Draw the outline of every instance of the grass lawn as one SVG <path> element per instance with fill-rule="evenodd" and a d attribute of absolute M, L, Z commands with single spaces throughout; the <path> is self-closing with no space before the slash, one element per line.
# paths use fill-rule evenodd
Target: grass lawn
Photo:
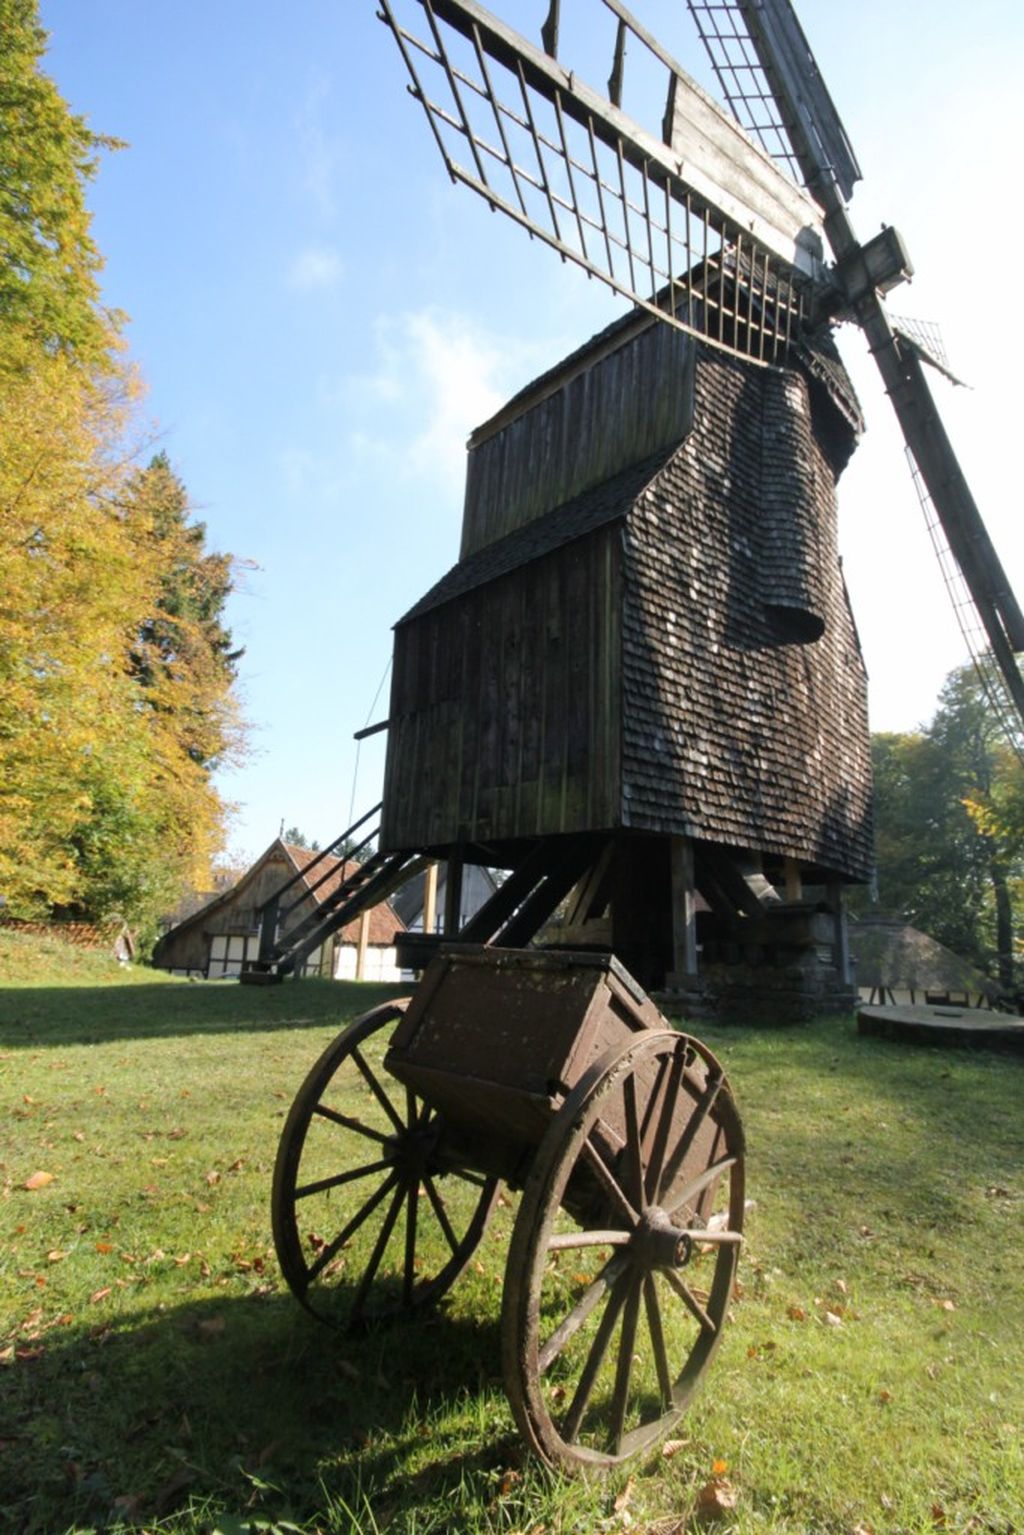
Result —
<path fill-rule="evenodd" d="M 736 1499 L 718 1530 L 844 1535 L 957 1531 L 1024 1533 L 1024 1070 L 1020 1060 L 981 1053 L 928 1051 L 858 1038 L 846 1022 L 775 1031 L 703 1026 L 699 1031 L 729 1068 L 748 1132 L 751 1211 L 733 1320 L 699 1397 L 664 1454 L 598 1483 L 560 1481 L 523 1459 L 500 1381 L 499 1300 L 514 1199 L 498 1211 L 468 1271 L 432 1317 L 351 1340 L 320 1327 L 300 1309 L 280 1281 L 270 1238 L 269 1189 L 276 1144 L 288 1106 L 308 1068 L 340 1026 L 397 989 L 306 981 L 269 989 L 173 981 L 0 933 L 0 1177 L 0 1530 L 43 1534 L 116 1528 L 233 1534 L 278 1529 L 420 1535 L 438 1531 L 675 1534 L 693 1526 L 694 1501 L 715 1474 Z"/>

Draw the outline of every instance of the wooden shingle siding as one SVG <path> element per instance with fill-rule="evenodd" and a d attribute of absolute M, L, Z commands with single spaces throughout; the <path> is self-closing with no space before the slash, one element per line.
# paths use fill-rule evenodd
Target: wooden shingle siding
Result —
<path fill-rule="evenodd" d="M 828 541 L 835 528 L 821 514 L 822 495 L 828 491 L 817 483 L 820 453 L 815 451 L 807 380 L 794 371 L 772 370 L 762 376 L 762 434 L 760 540 L 760 584 L 764 602 L 776 620 L 779 637 L 793 641 L 818 640 L 822 635 L 826 621 Z"/>
<path fill-rule="evenodd" d="M 619 813 L 621 534 L 616 523 L 400 625 L 396 635 L 382 837 L 384 847 L 443 846 L 462 840 L 484 841 L 614 827 Z"/>
<path fill-rule="evenodd" d="M 692 421 L 692 374 L 695 344 L 689 335 L 656 323 L 590 366 L 576 372 L 532 406 L 528 405 L 499 431 L 471 444 L 468 460 L 461 555 L 462 559 L 542 516 L 687 435 Z"/>
<path fill-rule="evenodd" d="M 836 555 L 835 499 L 832 472 L 819 445 L 810 437 L 804 446 L 811 459 L 798 476 L 772 469 L 773 516 L 782 519 L 787 484 L 793 506 L 812 493 L 822 555 L 817 576 L 825 624 L 822 638 L 811 644 L 781 643 L 772 613 L 765 603 L 762 449 L 766 413 L 783 413 L 788 393 L 765 383 L 770 374 L 706 353 L 698 363 L 695 430 L 628 517 L 624 622 L 623 803 L 625 824 L 646 830 L 682 834 L 795 858 L 853 878 L 867 878 L 871 859 L 866 681 Z"/>

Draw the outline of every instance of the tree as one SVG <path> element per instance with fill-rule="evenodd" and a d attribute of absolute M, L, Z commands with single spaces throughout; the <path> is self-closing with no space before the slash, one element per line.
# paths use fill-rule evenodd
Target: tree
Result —
<path fill-rule="evenodd" d="M 93 133 L 83 118 L 71 113 L 51 80 L 40 69 L 47 36 L 39 24 L 36 0 L 0 0 L 0 252 L 0 328 L 4 336 L 0 364 L 25 366 L 40 356 L 64 355 L 89 368 L 110 369 L 114 363 L 113 335 L 117 320 L 99 302 L 98 274 L 103 261 L 92 239 L 84 187 L 95 174 L 99 150 L 118 146 L 115 140 Z"/>
<path fill-rule="evenodd" d="M 175 734 L 182 750 L 201 768 L 214 768 L 238 742 L 237 708 L 232 688 L 242 650 L 234 648 L 231 634 L 222 621 L 224 607 L 232 586 L 232 557 L 205 550 L 205 524 L 191 520 L 187 491 L 162 451 L 129 481 L 125 511 L 155 561 L 159 585 L 152 611 L 143 618 L 132 651 L 132 671 L 145 690 L 146 700 Z"/>
<path fill-rule="evenodd" d="M 231 557 L 206 552 L 203 524 L 190 522 L 185 491 L 163 456 L 141 472 L 133 467 L 132 413 L 137 383 L 123 361 L 116 318 L 99 303 L 100 257 L 91 236 L 84 191 L 105 141 L 72 113 L 39 67 L 45 42 L 34 0 L 0 0 L 0 565 L 0 890 L 9 914 L 27 916 L 56 911 L 99 919 L 116 911 L 146 931 L 187 882 L 209 882 L 209 861 L 221 842 L 225 811 L 210 773 L 239 740 L 232 686 L 238 653 L 220 619 L 231 582 Z"/>
<path fill-rule="evenodd" d="M 1014 908 L 1024 861 L 1024 770 L 1005 742 L 999 722 L 972 666 L 949 674 L 932 721 L 924 732 L 905 735 L 877 735 L 871 740 L 875 781 L 876 853 L 879 905 L 898 913 L 997 978 L 1008 993 L 1015 987 Z"/>
<path fill-rule="evenodd" d="M 302 831 L 296 826 L 291 826 L 282 832 L 281 836 L 283 841 L 297 848 L 314 852 L 320 852 L 320 844 L 314 839 L 311 843 Z"/>

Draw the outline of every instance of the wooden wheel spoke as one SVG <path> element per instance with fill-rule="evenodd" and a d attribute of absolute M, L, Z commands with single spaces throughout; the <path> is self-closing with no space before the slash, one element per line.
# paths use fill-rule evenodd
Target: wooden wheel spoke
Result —
<path fill-rule="evenodd" d="M 657 1122 L 646 1179 L 646 1195 L 649 1202 L 655 1204 L 660 1202 L 662 1176 L 668 1140 L 676 1110 L 685 1063 L 685 1047 L 681 1042 L 674 1052 L 669 1070 L 665 1093 Z"/>
<path fill-rule="evenodd" d="M 603 1230 L 583 1231 L 556 1235 L 549 1240 L 548 1251 L 553 1252 L 581 1249 L 596 1246 L 626 1246 L 632 1241 L 632 1233 L 621 1229 L 607 1229 Z"/>
<path fill-rule="evenodd" d="M 644 1201 L 644 1180 L 643 1176 L 641 1135 L 637 1104 L 635 1079 L 631 1074 L 624 1082 L 623 1093 L 626 1128 L 626 1163 L 630 1196 L 637 1208 L 642 1208 Z"/>
<path fill-rule="evenodd" d="M 624 1308 L 611 1410 L 610 1441 L 612 1450 L 616 1455 L 620 1452 L 627 1414 L 642 1285 L 642 1278 L 637 1274 L 633 1274 L 631 1280 Z"/>
<path fill-rule="evenodd" d="M 728 1155 L 713 1162 L 696 1178 L 690 1182 L 665 1205 L 666 1213 L 671 1215 L 684 1205 L 692 1202 L 714 1182 L 737 1163 L 736 1156 Z"/>
<path fill-rule="evenodd" d="M 295 1188 L 293 1197 L 297 1200 L 343 1185 L 394 1165 L 391 1158 L 386 1158 L 331 1176 Z"/>
<path fill-rule="evenodd" d="M 595 1175 L 603 1190 L 617 1205 L 631 1227 L 635 1227 L 639 1222 L 639 1215 L 619 1183 L 589 1139 L 582 1146 L 581 1156 Z"/>
<path fill-rule="evenodd" d="M 697 1244 L 741 1246 L 743 1242 L 742 1233 L 726 1229 L 720 1229 L 697 1228 L 684 1230 L 681 1235 L 689 1237 L 693 1243 Z"/>
<path fill-rule="evenodd" d="M 371 1283 L 377 1272 L 406 1195 L 406 1189 L 400 1186 L 396 1190 L 379 1232 L 371 1254 L 352 1300 L 350 1316 L 353 1321 L 361 1320 L 363 1304 Z"/>
<path fill-rule="evenodd" d="M 403 1276 L 403 1301 L 406 1305 L 410 1304 L 415 1280 L 415 1255 L 419 1193 L 419 1184 L 415 1180 L 407 1188 L 406 1228 Z"/>
<path fill-rule="evenodd" d="M 457 1251 L 458 1242 L 440 1196 L 435 1188 L 433 1180 L 428 1176 L 424 1174 L 423 1183 L 438 1222 L 453 1253 Z"/>
<path fill-rule="evenodd" d="M 641 1140 L 645 1149 L 649 1147 L 652 1127 L 657 1113 L 659 1101 L 671 1063 L 669 1057 L 660 1057 L 653 1087 L 646 1100 L 641 1125 Z"/>
<path fill-rule="evenodd" d="M 484 1176 L 463 1168 L 451 1169 L 450 1176 L 456 1177 L 461 1181 L 469 1184 L 474 1187 L 481 1189 L 486 1187 L 489 1180 Z"/>
<path fill-rule="evenodd" d="M 542 1376 L 591 1314 L 598 1303 L 624 1270 L 626 1259 L 622 1254 L 616 1254 L 598 1274 L 573 1308 L 549 1337 L 538 1353 L 538 1371 Z"/>
<path fill-rule="evenodd" d="M 357 1118 L 345 1115 L 322 1103 L 317 1103 L 313 1110 L 314 1114 L 338 1125 L 342 1128 L 373 1140 L 382 1145 L 390 1145 L 392 1138 L 365 1124 Z"/>
<path fill-rule="evenodd" d="M 395 1186 L 398 1181 L 398 1173 L 393 1169 L 389 1176 L 335 1238 L 320 1252 L 315 1263 L 309 1267 L 306 1277 L 307 1283 L 312 1282 L 327 1265 L 331 1262 L 338 1252 L 373 1212 Z"/>
<path fill-rule="evenodd" d="M 644 1298 L 648 1329 L 651 1341 L 661 1396 L 662 1411 L 667 1411 L 672 1404 L 672 1379 L 665 1341 L 660 1305 L 653 1273 L 648 1273 L 644 1279 Z"/>
<path fill-rule="evenodd" d="M 687 1308 L 704 1329 L 714 1334 L 718 1332 L 718 1326 L 699 1303 L 690 1289 L 675 1270 L 666 1269 L 661 1271 L 669 1284 Z"/>
<path fill-rule="evenodd" d="M 698 1133 L 713 1106 L 724 1081 L 724 1076 L 720 1072 L 709 1075 L 703 1094 L 695 1105 L 689 1120 L 664 1170 L 662 1178 L 662 1188 L 670 1188 L 682 1167 L 694 1144 Z"/>
<path fill-rule="evenodd" d="M 354 1047 L 351 1053 L 351 1057 L 385 1113 L 391 1121 L 396 1131 L 401 1134 L 406 1128 L 377 1077 L 358 1049 Z"/>
<path fill-rule="evenodd" d="M 628 1275 L 621 1275 L 615 1283 L 590 1348 L 573 1399 L 563 1422 L 563 1435 L 570 1442 L 576 1439 L 616 1325 L 628 1293 Z"/>

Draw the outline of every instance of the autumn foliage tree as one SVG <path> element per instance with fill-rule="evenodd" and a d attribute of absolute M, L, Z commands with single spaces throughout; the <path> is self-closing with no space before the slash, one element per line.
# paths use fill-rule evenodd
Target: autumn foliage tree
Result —
<path fill-rule="evenodd" d="M 925 729 L 911 734 L 882 733 L 873 737 L 878 901 L 881 908 L 901 915 L 990 974 L 1009 995 L 1019 984 L 1014 922 L 1024 886 L 1024 768 L 1007 743 L 1002 727 L 972 666 L 956 669 L 946 680 L 933 719 Z"/>
<path fill-rule="evenodd" d="M 55 911 L 99 919 L 115 912 L 146 929 L 187 880 L 202 880 L 221 841 L 225 809 L 209 776 L 238 741 L 238 723 L 232 691 L 237 655 L 219 618 L 231 584 L 231 558 L 206 552 L 203 526 L 190 519 L 185 491 L 162 455 L 140 472 L 133 457 L 135 378 L 125 361 L 117 317 L 101 306 L 98 281 L 101 259 L 92 241 L 84 191 L 100 150 L 109 144 L 70 111 L 40 67 L 45 40 L 33 0 L 0 0 L 0 506 L 0 890 L 6 915 L 33 916 Z"/>

